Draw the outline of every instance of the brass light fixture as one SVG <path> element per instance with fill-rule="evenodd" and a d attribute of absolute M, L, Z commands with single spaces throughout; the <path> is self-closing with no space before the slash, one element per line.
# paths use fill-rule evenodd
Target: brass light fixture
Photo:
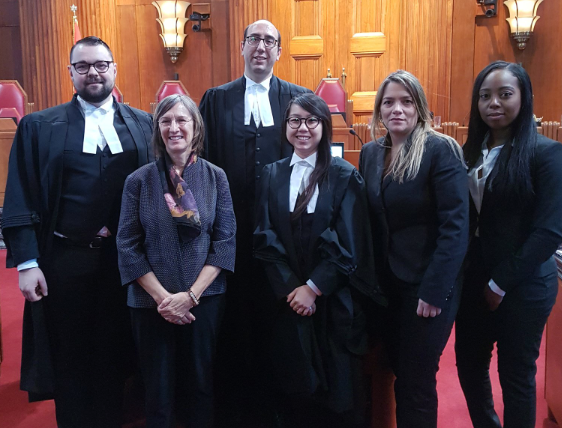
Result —
<path fill-rule="evenodd" d="M 544 0 L 508 0 L 503 3 L 508 8 L 510 16 L 506 19 L 510 26 L 512 36 L 518 43 L 518 48 L 521 50 L 525 49 L 527 41 L 533 33 L 535 25 L 540 16 L 537 16 L 537 9 Z"/>
<path fill-rule="evenodd" d="M 160 36 L 166 49 L 171 57 L 172 64 L 176 62 L 183 49 L 184 41 L 186 37 L 184 30 L 185 25 L 188 20 L 186 13 L 190 3 L 188 2 L 171 0 L 173 1 L 153 1 L 152 4 L 158 11 L 160 17 L 156 19 L 161 27 L 161 32 Z"/>

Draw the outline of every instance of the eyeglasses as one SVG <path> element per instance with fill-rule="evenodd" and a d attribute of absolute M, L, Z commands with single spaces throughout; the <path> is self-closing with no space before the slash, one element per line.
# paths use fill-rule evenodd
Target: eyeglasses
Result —
<path fill-rule="evenodd" d="M 188 125 L 186 124 L 190 122 L 193 120 L 184 118 L 172 119 L 164 118 L 158 121 L 160 128 L 169 128 L 171 127 L 173 122 L 175 122 L 178 127 L 182 127 Z"/>
<path fill-rule="evenodd" d="M 265 48 L 270 49 L 274 48 L 277 44 L 278 40 L 275 39 L 270 37 L 266 38 L 262 38 L 255 36 L 247 36 L 246 40 L 249 46 L 255 47 L 259 46 L 260 42 L 263 41 L 264 43 Z"/>
<path fill-rule="evenodd" d="M 95 63 L 79 62 L 71 64 L 73 66 L 77 73 L 82 75 L 87 74 L 92 66 L 93 66 L 95 70 L 99 73 L 104 73 L 108 71 L 110 63 L 111 65 L 115 61 L 96 61 Z"/>
<path fill-rule="evenodd" d="M 289 127 L 293 129 L 299 129 L 304 121 L 304 123 L 308 129 L 315 129 L 320 123 L 320 118 L 313 116 L 305 118 L 295 117 L 290 117 L 286 120 Z"/>

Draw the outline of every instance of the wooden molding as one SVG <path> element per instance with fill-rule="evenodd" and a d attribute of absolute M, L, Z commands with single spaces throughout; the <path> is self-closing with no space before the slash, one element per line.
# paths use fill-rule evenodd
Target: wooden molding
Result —
<path fill-rule="evenodd" d="M 350 52 L 356 57 L 373 56 L 377 57 L 383 54 L 386 50 L 386 36 L 381 32 L 374 32 L 370 33 L 355 33 L 351 39 L 350 46 Z"/>
<path fill-rule="evenodd" d="M 356 114 L 372 114 L 374 108 L 374 104 L 377 91 L 364 91 L 362 92 L 356 92 L 352 94 L 351 98 L 353 101 L 353 112 Z"/>
<path fill-rule="evenodd" d="M 290 44 L 290 54 L 293 58 L 314 57 L 318 58 L 323 55 L 324 49 L 324 42 L 322 38 L 316 34 L 312 36 L 297 36 L 292 38 Z"/>

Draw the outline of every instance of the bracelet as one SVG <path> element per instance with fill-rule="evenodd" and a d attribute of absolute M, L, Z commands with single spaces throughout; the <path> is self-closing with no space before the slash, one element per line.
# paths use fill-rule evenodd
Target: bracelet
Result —
<path fill-rule="evenodd" d="M 191 289 L 187 290 L 187 292 L 188 294 L 192 300 L 194 304 L 194 306 L 198 306 L 200 303 L 200 302 L 195 295 Z"/>

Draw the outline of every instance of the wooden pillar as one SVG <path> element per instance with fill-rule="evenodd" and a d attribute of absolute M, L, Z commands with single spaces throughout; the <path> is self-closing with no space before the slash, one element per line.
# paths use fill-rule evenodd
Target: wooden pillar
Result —
<path fill-rule="evenodd" d="M 78 20 L 82 36 L 95 35 L 103 39 L 115 51 L 117 46 L 115 10 L 115 0 L 62 0 L 45 2 L 33 0 L 20 0 L 20 22 L 22 43 L 24 87 L 28 95 L 30 101 L 35 103 L 35 110 L 45 109 L 70 100 L 73 94 L 73 87 L 66 68 L 69 63 L 69 53 L 73 44 L 72 33 L 72 13 L 70 9 L 73 2 L 79 3 Z"/>
<path fill-rule="evenodd" d="M 229 4 L 230 18 L 230 37 L 231 59 L 231 81 L 241 76 L 244 70 L 244 63 L 240 51 L 240 43 L 243 38 L 244 28 L 253 22 L 262 19 L 270 19 L 270 12 L 272 0 L 230 0 Z"/>

